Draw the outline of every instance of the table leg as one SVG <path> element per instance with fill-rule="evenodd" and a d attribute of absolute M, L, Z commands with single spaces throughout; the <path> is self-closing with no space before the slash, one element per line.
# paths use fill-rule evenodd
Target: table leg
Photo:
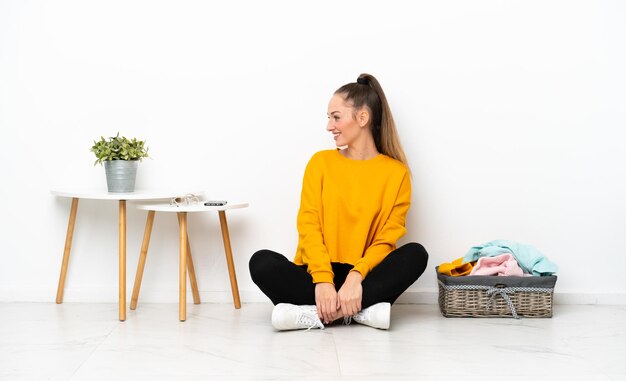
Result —
<path fill-rule="evenodd" d="M 242 306 L 241 305 L 237 282 L 235 271 L 229 234 L 225 211 L 219 211 L 219 215 L 225 251 L 226 259 L 228 267 L 230 279 L 231 287 L 235 308 L 238 309 Z"/>
<path fill-rule="evenodd" d="M 126 200 L 119 200 L 119 321 L 126 321 Z"/>
<path fill-rule="evenodd" d="M 131 310 L 135 310 L 137 305 L 138 296 L 140 291 L 141 283 L 146 261 L 153 223 L 155 215 L 155 211 L 148 211 L 146 223 L 142 245 L 134 284 L 130 307 Z"/>
<path fill-rule="evenodd" d="M 195 271 L 193 263 L 190 245 L 188 234 L 186 238 L 187 240 L 187 270 L 189 274 L 190 283 L 194 302 L 194 304 L 201 304 L 200 298 Z"/>
<path fill-rule="evenodd" d="M 180 250 L 179 275 L 179 321 L 186 321 L 186 276 L 187 266 L 186 262 L 187 256 L 187 212 L 178 212 L 178 217 L 180 228 L 179 232 Z"/>
<path fill-rule="evenodd" d="M 63 303 L 64 286 L 67 271 L 68 267 L 73 235 L 78 204 L 79 198 L 72 198 L 72 200 L 67 231 L 66 236 L 62 266 L 58 286 L 56 299 L 56 303 L 59 304 Z"/>

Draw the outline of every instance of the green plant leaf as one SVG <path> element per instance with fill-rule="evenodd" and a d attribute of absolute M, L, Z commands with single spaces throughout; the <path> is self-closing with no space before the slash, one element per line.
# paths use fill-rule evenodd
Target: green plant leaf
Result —
<path fill-rule="evenodd" d="M 105 139 L 102 135 L 99 141 L 94 140 L 93 145 L 90 150 L 97 157 L 94 165 L 103 163 L 103 161 L 122 160 L 141 160 L 144 158 L 149 157 L 148 153 L 148 149 L 145 145 L 145 141 L 138 140 L 134 137 L 130 140 L 117 132 L 116 136 Z"/>

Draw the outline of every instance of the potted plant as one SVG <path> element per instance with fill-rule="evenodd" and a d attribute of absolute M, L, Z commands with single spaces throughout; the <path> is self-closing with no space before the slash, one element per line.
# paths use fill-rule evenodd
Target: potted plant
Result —
<path fill-rule="evenodd" d="M 100 164 L 104 165 L 106 174 L 108 191 L 115 193 L 126 193 L 134 191 L 136 175 L 138 164 L 143 158 L 148 157 L 148 150 L 145 146 L 145 141 L 138 140 L 134 137 L 131 141 L 125 137 L 120 137 L 118 132 L 116 136 L 106 139 L 102 136 L 100 140 L 95 141 L 90 151 L 95 153 L 96 159 L 94 165 Z"/>

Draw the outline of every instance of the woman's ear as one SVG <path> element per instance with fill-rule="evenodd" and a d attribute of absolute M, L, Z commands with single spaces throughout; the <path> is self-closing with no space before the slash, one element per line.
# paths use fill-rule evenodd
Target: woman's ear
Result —
<path fill-rule="evenodd" d="M 362 109 L 358 111 L 357 116 L 357 123 L 358 121 L 360 127 L 362 128 L 368 125 L 370 118 L 369 112 L 367 108 L 363 107 Z"/>

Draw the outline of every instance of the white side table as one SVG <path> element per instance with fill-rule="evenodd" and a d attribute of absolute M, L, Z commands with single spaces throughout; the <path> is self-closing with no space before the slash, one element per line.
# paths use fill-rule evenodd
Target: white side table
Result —
<path fill-rule="evenodd" d="M 136 308 L 148 249 L 155 212 L 162 212 L 177 213 L 179 224 L 179 242 L 180 246 L 179 259 L 179 321 L 186 321 L 186 270 L 188 270 L 195 304 L 199 304 L 200 300 L 191 259 L 191 251 L 187 231 L 187 213 L 200 212 L 218 212 L 225 252 L 229 273 L 232 294 L 235 308 L 239 309 L 241 305 L 236 276 L 225 210 L 245 208 L 249 206 L 247 202 L 233 203 L 229 202 L 222 206 L 206 206 L 201 202 L 198 204 L 175 206 L 168 204 L 138 204 L 136 208 L 148 211 L 145 231 L 136 276 L 130 307 L 133 311 Z"/>
<path fill-rule="evenodd" d="M 64 285 L 68 266 L 79 199 L 106 200 L 118 201 L 119 207 L 119 321 L 126 321 L 126 201 L 144 201 L 170 199 L 179 196 L 184 196 L 186 192 L 140 190 L 130 193 L 112 193 L 102 190 L 66 189 L 55 189 L 50 192 L 55 196 L 71 198 L 72 200 L 61 270 L 57 292 L 56 303 L 60 304 L 63 300 Z"/>

